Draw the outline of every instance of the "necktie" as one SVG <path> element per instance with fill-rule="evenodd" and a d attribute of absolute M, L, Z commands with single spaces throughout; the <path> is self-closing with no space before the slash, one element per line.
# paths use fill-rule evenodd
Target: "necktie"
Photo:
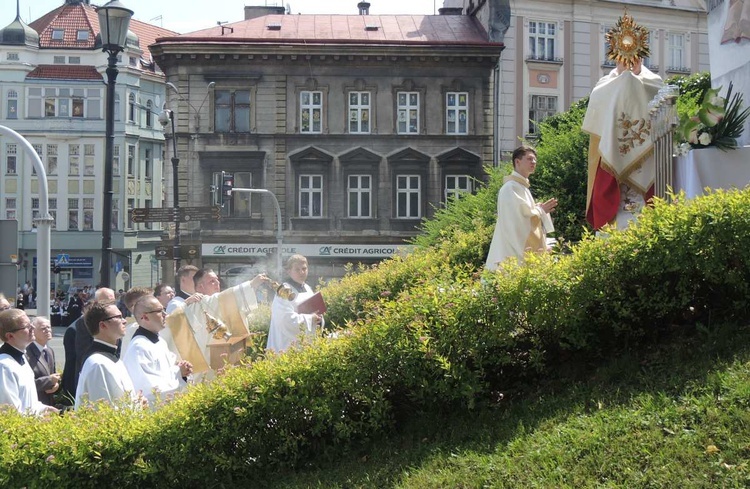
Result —
<path fill-rule="evenodd" d="M 48 367 L 50 367 L 50 355 L 48 350 L 45 346 L 42 350 L 43 357 Z"/>

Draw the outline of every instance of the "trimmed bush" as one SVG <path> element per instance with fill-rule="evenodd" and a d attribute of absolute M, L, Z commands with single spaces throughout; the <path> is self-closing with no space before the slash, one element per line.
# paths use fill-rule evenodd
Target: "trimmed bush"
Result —
<path fill-rule="evenodd" d="M 569 255 L 531 256 L 524 267 L 514 266 L 478 277 L 475 267 L 449 263 L 453 251 L 480 258 L 470 235 L 457 232 L 451 242 L 392 261 L 348 281 L 350 290 L 339 289 L 326 296 L 348 327 L 334 339 L 318 339 L 313 346 L 227 370 L 213 382 L 199 385 L 152 413 L 102 408 L 35 420 L 7 412 L 1 417 L 0 485 L 7 487 L 186 487 L 261 484 L 275 471 L 297 467 L 314 457 L 333 457 L 425 410 L 470 408 L 493 392 L 533 378 L 556 366 L 568 355 L 590 356 L 609 355 L 624 344 L 634 346 L 663 331 L 678 332 L 687 326 L 685 315 L 704 324 L 746 317 L 750 279 L 750 248 L 743 245 L 750 237 L 750 192 L 723 192 L 671 206 L 661 202 L 644 212 L 636 226 L 624 232 L 612 231 L 606 240 L 587 236 Z M 363 308 L 351 309 L 354 300 Z"/>

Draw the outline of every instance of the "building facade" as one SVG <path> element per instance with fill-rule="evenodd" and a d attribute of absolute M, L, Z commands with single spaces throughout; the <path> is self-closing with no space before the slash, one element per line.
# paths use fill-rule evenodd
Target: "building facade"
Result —
<path fill-rule="evenodd" d="M 179 36 L 159 39 L 150 49 L 175 90 L 168 99 L 177 116 L 181 205 L 202 206 L 214 204 L 222 170 L 233 177 L 235 187 L 270 190 L 278 200 L 283 234 L 283 255 L 302 253 L 310 260 L 312 280 L 342 276 L 346 262 L 372 263 L 393 254 L 418 232 L 420 222 L 449 199 L 471 191 L 485 178 L 483 167 L 493 162 L 493 75 L 504 46 L 487 40 L 487 34 L 473 18 L 465 16 L 369 16 L 365 5 L 361 15 L 285 15 L 246 7 L 246 20 Z M 181 241 L 201 246 L 201 264 L 213 267 L 232 284 L 232 279 L 263 271 L 276 272 L 277 218 L 274 203 L 267 194 L 234 192 L 223 208 L 221 222 L 204 221 L 187 225 Z"/>
<path fill-rule="evenodd" d="M 98 284 L 101 257 L 106 91 L 107 54 L 101 51 L 97 13 L 87 0 L 61 0 L 61 6 L 27 25 L 21 20 L 20 9 L 15 21 L 0 32 L 0 123 L 16 131 L 30 141 L 45 166 L 49 186 L 49 208 L 54 220 L 51 235 L 51 255 L 61 270 L 52 277 L 53 287 L 60 291 Z M 164 230 L 157 224 L 133 224 L 128 210 L 137 207 L 160 207 L 165 199 L 164 170 L 164 134 L 157 117 L 164 107 L 165 91 L 164 76 L 153 61 L 147 47 L 158 37 L 175 33 L 132 19 L 126 46 L 120 57 L 115 99 L 114 190 L 112 219 L 113 277 L 117 276 L 116 288 L 134 285 L 152 285 L 158 278 L 158 267 L 152 265 L 151 258 Z M 35 218 L 39 216 L 38 178 L 27 155 L 15 141 L 0 136 L 0 218 L 18 220 L 20 263 L 18 283 L 36 282 L 37 267 L 50 265 L 36 263 Z M 128 272 L 131 278 L 126 283 L 118 272 Z"/>
<path fill-rule="evenodd" d="M 651 55 L 644 64 L 665 79 L 673 75 L 684 75 L 708 70 L 707 19 L 704 2 L 699 0 L 447 0 L 444 5 L 462 7 L 464 14 L 474 17 L 484 26 L 493 41 L 503 42 L 506 46 L 501 63 L 501 93 L 497 117 L 499 149 L 505 155 L 517 145 L 519 138 L 533 139 L 538 132 L 537 123 L 550 115 L 567 110 L 571 103 L 588 96 L 598 79 L 613 70 L 614 64 L 606 58 L 605 34 L 616 22 L 626 9 L 637 22 L 650 30 Z"/>

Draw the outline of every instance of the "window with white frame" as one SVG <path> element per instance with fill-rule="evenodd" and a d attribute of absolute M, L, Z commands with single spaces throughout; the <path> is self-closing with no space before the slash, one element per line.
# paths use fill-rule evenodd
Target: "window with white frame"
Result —
<path fill-rule="evenodd" d="M 48 198 L 48 205 L 49 213 L 52 219 L 51 229 L 56 229 L 57 221 L 57 198 Z"/>
<path fill-rule="evenodd" d="M 114 145 L 113 148 L 113 176 L 120 176 L 120 153 L 119 149 L 120 149 L 119 145 Z"/>
<path fill-rule="evenodd" d="M 65 56 L 60 55 L 56 55 L 54 56 L 53 57 L 53 64 L 65 64 L 66 58 Z"/>
<path fill-rule="evenodd" d="M 62 41 L 64 38 L 64 30 L 62 29 L 53 29 L 51 35 L 51 40 L 56 41 Z"/>
<path fill-rule="evenodd" d="M 468 134 L 468 92 L 446 92 L 446 134 L 452 134 L 463 135 Z"/>
<path fill-rule="evenodd" d="M 555 54 L 556 23 L 533 21 L 529 21 L 528 31 L 529 51 L 530 59 L 541 60 L 555 60 Z"/>
<path fill-rule="evenodd" d="M 153 125 L 152 119 L 153 103 L 151 100 L 148 100 L 146 104 L 146 114 L 145 119 L 146 127 L 152 127 Z"/>
<path fill-rule="evenodd" d="M 114 198 L 112 202 L 111 227 L 112 230 L 119 230 L 119 214 L 120 206 L 119 199 Z"/>
<path fill-rule="evenodd" d="M 349 133 L 370 134 L 370 125 L 371 95 L 369 91 L 353 91 L 349 93 Z"/>
<path fill-rule="evenodd" d="M 214 90 L 214 122 L 215 132 L 226 133 L 248 133 L 251 129 L 251 94 L 250 90 Z"/>
<path fill-rule="evenodd" d="M 17 91 L 13 90 L 9 90 L 7 93 L 7 119 L 18 119 L 18 95 Z"/>
<path fill-rule="evenodd" d="M 77 41 L 87 41 L 89 38 L 89 31 L 87 30 L 83 30 L 79 29 L 77 32 Z"/>
<path fill-rule="evenodd" d="M 136 149 L 134 145 L 127 145 L 127 176 L 135 176 L 135 149 Z"/>
<path fill-rule="evenodd" d="M 9 61 L 18 61 L 20 60 L 19 53 L 17 52 L 8 52 L 6 58 Z"/>
<path fill-rule="evenodd" d="M 304 218 L 318 218 L 322 217 L 323 197 L 323 175 L 317 175 L 303 174 L 299 176 L 299 201 L 298 216 Z"/>
<path fill-rule="evenodd" d="M 322 106 L 323 95 L 323 91 L 300 91 L 300 133 L 322 133 L 322 129 L 323 105 Z"/>
<path fill-rule="evenodd" d="M 75 231 L 79 230 L 80 211 L 78 198 L 68 198 L 68 230 L 72 230 Z"/>
<path fill-rule="evenodd" d="M 58 144 L 46 144 L 46 155 L 47 171 L 49 175 L 57 175 L 58 169 Z"/>
<path fill-rule="evenodd" d="M 69 167 L 68 176 L 79 176 L 80 172 L 80 145 L 76 144 L 70 144 L 69 147 L 69 162 L 68 160 Z"/>
<path fill-rule="evenodd" d="M 69 56 L 68 59 L 68 63 L 71 64 L 81 64 L 81 57 L 79 56 Z"/>
<path fill-rule="evenodd" d="M 95 174 L 95 161 L 96 157 L 95 152 L 95 144 L 84 144 L 84 175 L 89 176 Z"/>
<path fill-rule="evenodd" d="M 65 117 L 82 118 L 86 117 L 93 118 L 100 118 L 101 95 L 99 89 L 91 89 L 87 90 L 75 88 L 43 88 L 33 87 L 28 89 L 28 117 L 33 118 L 46 118 Z"/>
<path fill-rule="evenodd" d="M 15 197 L 5 198 L 5 219 L 11 220 L 15 220 L 17 218 L 16 209 L 17 205 Z"/>
<path fill-rule="evenodd" d="M 348 206 L 348 218 L 368 218 L 372 217 L 371 213 L 372 179 L 372 175 L 349 175 L 347 188 Z"/>
<path fill-rule="evenodd" d="M 142 223 L 143 228 L 148 229 L 153 229 L 153 223 L 149 221 L 145 221 L 147 222 Z M 144 208 L 151 208 L 152 206 L 152 202 L 150 199 L 146 199 L 142 202 L 144 202 Z"/>
<path fill-rule="evenodd" d="M 133 214 L 133 210 L 135 207 L 135 199 L 131 198 L 127 200 L 128 209 L 127 207 L 127 217 L 126 228 L 130 230 L 134 229 Z"/>
<path fill-rule="evenodd" d="M 32 220 L 32 228 L 37 228 L 36 220 L 40 218 L 40 201 L 38 197 L 31 197 Z"/>
<path fill-rule="evenodd" d="M 421 177 L 418 175 L 397 175 L 396 213 L 396 218 L 421 218 Z"/>
<path fill-rule="evenodd" d="M 131 92 L 128 96 L 128 122 L 133 123 L 136 121 L 136 107 L 135 94 Z"/>
<path fill-rule="evenodd" d="M 539 133 L 539 129 L 538 124 L 547 117 L 548 117 L 557 113 L 557 96 L 531 95 L 529 105 L 529 119 L 528 134 L 535 135 Z"/>
<path fill-rule="evenodd" d="M 681 33 L 673 33 L 671 32 L 667 34 L 668 43 L 667 41 L 668 70 L 682 71 L 686 69 L 685 48 L 685 35 Z"/>
<path fill-rule="evenodd" d="M 17 175 L 17 143 L 6 143 L 5 148 L 5 155 L 6 169 L 5 173 L 8 175 Z"/>
<path fill-rule="evenodd" d="M 152 176 L 153 171 L 152 150 L 147 147 L 144 151 L 144 177 L 147 179 L 151 179 L 153 175 Z"/>
<path fill-rule="evenodd" d="M 83 230 L 94 230 L 94 198 L 83 198 Z"/>
<path fill-rule="evenodd" d="M 467 194 L 472 193 L 472 178 L 468 175 L 446 175 L 445 180 L 445 193 L 444 197 L 446 202 L 452 199 L 458 199 Z"/>
<path fill-rule="evenodd" d="M 419 134 L 419 92 L 397 92 L 397 130 L 398 134 Z"/>

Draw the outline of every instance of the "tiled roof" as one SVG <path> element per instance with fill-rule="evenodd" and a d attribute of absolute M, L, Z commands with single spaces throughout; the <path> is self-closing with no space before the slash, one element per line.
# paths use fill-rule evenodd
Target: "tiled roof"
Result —
<path fill-rule="evenodd" d="M 304 41 L 308 43 L 347 43 L 370 44 L 392 43 L 405 44 L 489 44 L 488 38 L 484 29 L 477 20 L 470 16 L 446 15 L 269 15 L 214 27 L 170 38 L 169 41 L 178 42 L 191 40 L 276 42 L 281 41 Z M 276 27 L 269 29 L 269 25 Z"/>
<path fill-rule="evenodd" d="M 103 80 L 102 75 L 98 72 L 94 66 L 87 66 L 83 65 L 79 66 L 69 65 L 39 65 L 27 75 L 27 79 L 50 79 L 73 80 Z"/>
<path fill-rule="evenodd" d="M 92 6 L 81 3 L 82 4 L 65 4 L 29 24 L 40 34 L 40 48 L 68 48 L 90 49 L 94 47 L 96 34 L 99 32 L 98 17 Z M 63 40 L 52 40 L 52 31 L 61 28 L 64 32 Z M 89 34 L 87 40 L 77 41 L 77 34 L 79 30 L 86 30 Z"/>
<path fill-rule="evenodd" d="M 40 48 L 79 49 L 93 49 L 99 29 L 98 15 L 93 6 L 84 3 L 63 5 L 32 22 L 30 26 L 38 32 L 40 37 Z M 174 36 L 176 32 L 132 19 L 130 23 L 130 29 L 139 39 L 139 43 L 144 52 L 144 57 L 151 61 L 152 57 L 148 47 L 154 42 L 157 37 Z M 56 29 L 61 29 L 65 32 L 62 40 L 52 40 L 52 31 Z M 84 41 L 77 41 L 78 30 L 85 30 L 89 32 L 88 39 Z"/>
<path fill-rule="evenodd" d="M 150 61 L 153 61 L 153 57 L 149 49 L 150 45 L 154 44 L 157 38 L 167 36 L 173 36 L 177 34 L 176 32 L 152 25 L 132 18 L 128 29 L 133 32 L 139 39 L 139 45 L 144 52 L 143 56 Z M 98 31 L 98 18 L 97 20 L 97 33 Z"/>

